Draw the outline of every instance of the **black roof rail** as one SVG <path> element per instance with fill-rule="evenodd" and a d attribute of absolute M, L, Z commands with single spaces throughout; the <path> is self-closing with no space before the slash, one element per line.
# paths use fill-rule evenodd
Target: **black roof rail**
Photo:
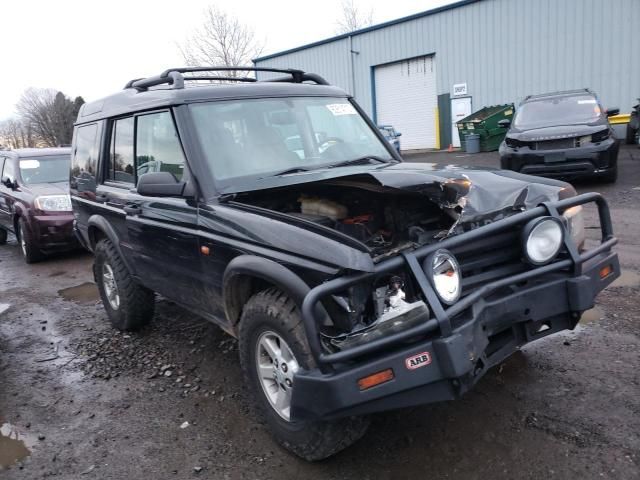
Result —
<path fill-rule="evenodd" d="M 541 98 L 555 96 L 559 96 L 584 92 L 591 94 L 595 93 L 588 88 L 579 88 L 581 89 L 566 90 L 550 92 L 539 94 L 534 94 L 526 96 L 523 101 L 531 99 Z"/>
<path fill-rule="evenodd" d="M 254 67 L 185 67 L 171 68 L 166 70 L 159 75 L 146 78 L 138 78 L 130 80 L 123 89 L 134 88 L 139 91 L 144 91 L 151 87 L 164 84 L 170 85 L 175 89 L 179 89 L 184 88 L 184 81 L 215 80 L 237 82 L 255 82 L 259 80 L 251 77 L 221 76 L 217 75 L 209 76 L 205 75 L 201 76 L 184 76 L 183 73 L 212 72 L 234 72 L 238 71 L 249 72 L 258 72 L 281 73 L 286 74 L 286 76 L 263 81 L 268 82 L 282 82 L 301 83 L 308 81 L 321 85 L 330 85 L 327 81 L 319 75 L 295 69 L 285 69 Z"/>

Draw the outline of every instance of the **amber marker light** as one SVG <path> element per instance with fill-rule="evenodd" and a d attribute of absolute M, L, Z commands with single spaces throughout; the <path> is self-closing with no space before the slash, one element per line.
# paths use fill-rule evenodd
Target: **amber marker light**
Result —
<path fill-rule="evenodd" d="M 201 253 L 206 256 L 210 255 L 210 248 L 207 246 L 201 246 L 200 249 Z"/>
<path fill-rule="evenodd" d="M 601 279 L 604 279 L 613 273 L 613 269 L 611 265 L 610 264 L 601 268 L 599 274 Z"/>
<path fill-rule="evenodd" d="M 358 386 L 361 391 L 366 390 L 375 386 L 385 383 L 394 379 L 394 374 L 392 369 L 386 369 L 358 380 Z"/>

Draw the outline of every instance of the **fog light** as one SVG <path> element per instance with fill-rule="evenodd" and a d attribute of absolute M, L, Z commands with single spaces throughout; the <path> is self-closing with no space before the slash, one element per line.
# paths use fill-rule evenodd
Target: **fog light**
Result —
<path fill-rule="evenodd" d="M 552 217 L 541 217 L 530 221 L 525 227 L 523 231 L 523 249 L 528 261 L 535 265 L 542 265 L 550 262 L 555 258 L 563 244 L 563 231 L 561 221 Z"/>

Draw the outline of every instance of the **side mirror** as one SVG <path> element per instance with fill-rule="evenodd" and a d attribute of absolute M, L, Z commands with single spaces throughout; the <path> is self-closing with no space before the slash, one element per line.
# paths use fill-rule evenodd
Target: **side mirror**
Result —
<path fill-rule="evenodd" d="M 504 128 L 509 128 L 511 124 L 511 120 L 507 119 L 501 119 L 503 120 L 499 120 L 497 123 L 498 126 Z"/>
<path fill-rule="evenodd" d="M 398 137 L 402 136 L 402 133 L 400 132 L 396 132 L 396 137 Z"/>
<path fill-rule="evenodd" d="M 16 181 L 12 181 L 8 176 L 4 176 L 0 182 L 8 188 L 9 188 L 13 190 L 17 189 L 18 186 Z"/>
<path fill-rule="evenodd" d="M 168 197 L 178 197 L 183 196 L 186 184 L 182 181 L 177 180 L 175 176 L 169 172 L 151 172 L 143 174 L 139 177 L 137 187 L 137 194 L 145 196 Z"/>
<path fill-rule="evenodd" d="M 610 108 L 605 111 L 607 117 L 618 115 L 620 113 L 620 109 L 618 108 Z"/>

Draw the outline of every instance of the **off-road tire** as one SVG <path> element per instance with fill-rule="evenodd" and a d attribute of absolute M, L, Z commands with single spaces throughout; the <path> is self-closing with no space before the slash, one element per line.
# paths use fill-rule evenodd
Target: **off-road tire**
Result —
<path fill-rule="evenodd" d="M 280 290 L 272 288 L 255 294 L 246 304 L 241 315 L 238 335 L 240 358 L 246 384 L 251 393 L 258 418 L 265 421 L 272 434 L 281 446 L 308 461 L 318 461 L 333 455 L 351 445 L 364 435 L 369 425 L 369 420 L 364 417 L 353 417 L 330 421 L 286 421 L 274 410 L 264 393 L 258 376 L 255 358 L 258 339 L 265 330 L 274 332 L 284 339 L 292 351 L 301 369 L 309 369 L 316 366 L 309 350 L 299 310 L 295 302 Z"/>
<path fill-rule="evenodd" d="M 44 258 L 44 256 L 41 251 L 34 246 L 28 227 L 24 219 L 20 218 L 17 225 L 16 235 L 24 261 L 28 264 L 36 263 Z"/>
<path fill-rule="evenodd" d="M 0 228 L 0 245 L 5 245 L 7 242 L 8 234 L 7 230 Z"/>
<path fill-rule="evenodd" d="M 614 183 L 617 181 L 618 173 L 618 168 L 616 165 L 612 170 L 608 172 L 604 175 L 600 177 L 600 180 L 604 183 Z"/>
<path fill-rule="evenodd" d="M 154 292 L 142 286 L 133 279 L 124 262 L 110 240 L 102 239 L 96 244 L 93 269 L 94 275 L 103 304 L 112 326 L 121 331 L 126 331 L 139 329 L 150 322 L 153 316 L 155 307 L 155 299 Z M 110 264 L 119 295 L 119 305 L 116 310 L 111 306 L 104 288 L 103 273 L 104 264 Z"/>

